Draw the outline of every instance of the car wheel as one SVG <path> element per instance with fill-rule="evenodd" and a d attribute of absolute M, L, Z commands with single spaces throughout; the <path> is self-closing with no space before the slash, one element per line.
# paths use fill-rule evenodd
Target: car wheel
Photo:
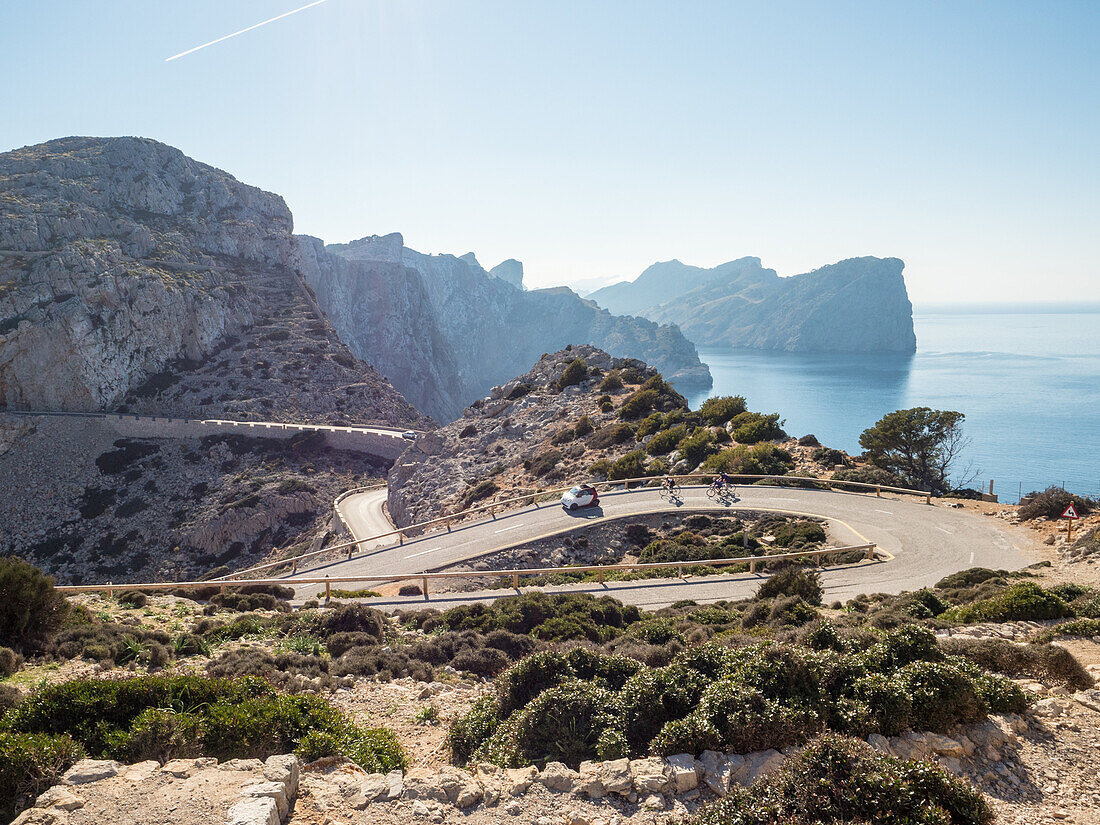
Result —
<path fill-rule="evenodd" d="M 568 510 L 572 511 L 576 510 L 578 506 L 576 502 L 574 502 L 569 505 Z"/>

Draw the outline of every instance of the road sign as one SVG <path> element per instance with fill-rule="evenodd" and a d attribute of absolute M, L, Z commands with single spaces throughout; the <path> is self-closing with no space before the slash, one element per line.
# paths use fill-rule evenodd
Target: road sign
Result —
<path fill-rule="evenodd" d="M 1081 517 L 1077 513 L 1073 504 L 1071 503 L 1066 509 L 1063 513 L 1061 517 L 1073 520 L 1077 520 Z"/>

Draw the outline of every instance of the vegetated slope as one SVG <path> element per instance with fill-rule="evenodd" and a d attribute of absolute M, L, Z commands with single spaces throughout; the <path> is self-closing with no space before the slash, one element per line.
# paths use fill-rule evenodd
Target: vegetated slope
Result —
<path fill-rule="evenodd" d="M 360 453 L 330 449 L 319 435 L 300 435 L 288 440 L 229 435 L 190 439 L 123 439 L 106 421 L 44 417 L 16 419 L 13 448 L 0 453 L 0 555 L 14 553 L 29 560 L 67 584 L 194 579 L 221 565 L 237 568 L 266 559 L 277 547 L 281 556 L 305 551 L 329 533 L 333 499 L 343 491 L 383 477 L 389 463 Z"/>
<path fill-rule="evenodd" d="M 300 277 L 291 215 L 281 197 L 241 183 L 228 174 L 188 158 L 179 150 L 147 139 L 73 137 L 0 154 L 0 408 L 98 410 L 117 406 L 129 392 L 128 408 L 163 414 L 407 424 L 421 421 L 421 416 L 374 370 L 351 355 L 319 311 Z"/>
<path fill-rule="evenodd" d="M 453 420 L 471 402 L 532 364 L 542 353 L 573 344 L 592 344 L 620 357 L 639 357 L 659 368 L 679 388 L 710 386 L 710 371 L 700 361 L 693 345 L 673 326 L 658 325 L 644 319 L 612 315 L 566 288 L 523 291 L 519 262 L 507 261 L 487 272 L 472 255 L 425 255 L 405 247 L 399 233 L 324 246 L 317 239 L 301 238 L 306 276 L 326 312 L 355 353 L 379 367 L 412 402 L 438 420 Z"/>
<path fill-rule="evenodd" d="M 581 345 L 543 356 L 528 372 L 492 389 L 489 396 L 472 404 L 458 420 L 425 435 L 399 457 L 389 475 L 389 512 L 397 524 L 406 525 L 472 506 L 515 496 L 527 490 L 553 488 L 583 481 L 690 472 L 698 468 L 733 472 L 782 474 L 798 466 L 806 474 L 846 460 L 842 453 L 821 448 L 815 439 L 801 446 L 782 431 L 778 414 L 764 415 L 746 411 L 743 397 L 710 399 L 697 411 L 691 411 L 683 397 L 653 368 L 633 359 L 617 359 L 594 347 Z"/>
<path fill-rule="evenodd" d="M 902 274 L 904 263 L 896 258 L 877 258 L 868 256 L 841 261 L 798 276 L 780 278 L 773 269 L 763 269 L 759 258 L 743 258 L 709 269 L 687 266 L 675 260 L 652 265 L 633 282 L 615 284 L 593 292 L 590 298 L 613 312 L 633 312 L 663 324 L 677 324 L 688 338 L 699 345 L 746 347 L 775 350 L 821 352 L 913 352 L 916 347 L 911 308 Z"/>

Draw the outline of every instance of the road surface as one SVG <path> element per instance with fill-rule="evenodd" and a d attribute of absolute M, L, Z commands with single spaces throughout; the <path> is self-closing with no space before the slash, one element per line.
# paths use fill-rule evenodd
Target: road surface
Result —
<path fill-rule="evenodd" d="M 599 507 L 568 513 L 555 504 L 545 504 L 430 533 L 401 545 L 387 539 L 350 560 L 334 561 L 298 571 L 303 576 L 399 575 L 437 570 L 514 546 L 568 532 L 602 520 L 666 511 L 736 512 L 740 510 L 771 511 L 828 518 L 833 542 L 839 545 L 872 542 L 893 556 L 891 560 L 824 572 L 826 599 L 844 599 L 861 592 L 898 592 L 932 585 L 946 574 L 973 566 L 1018 569 L 1036 561 L 1035 542 L 1027 530 L 988 516 L 924 503 L 922 499 L 892 498 L 862 494 L 753 485 L 737 487 L 738 495 L 728 506 L 707 499 L 704 487 L 685 487 L 679 504 L 663 500 L 655 488 L 604 493 Z M 702 602 L 751 595 L 760 582 L 759 576 L 712 576 L 687 582 L 674 579 L 554 587 L 555 592 L 577 590 L 610 594 L 624 601 L 655 608 L 687 597 Z M 381 501 L 385 491 L 372 491 L 347 497 L 341 503 L 355 537 L 374 535 L 390 526 L 382 527 Z M 478 593 L 452 594 L 428 599 L 433 606 L 504 596 L 516 591 L 495 590 Z M 384 606 L 425 605 L 425 599 L 380 599 Z M 313 598 L 319 585 L 300 586 L 298 598 Z M 371 584 L 338 584 L 343 590 Z"/>

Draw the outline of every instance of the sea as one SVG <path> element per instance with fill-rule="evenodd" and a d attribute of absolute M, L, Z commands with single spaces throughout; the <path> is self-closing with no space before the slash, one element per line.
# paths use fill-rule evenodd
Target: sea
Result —
<path fill-rule="evenodd" d="M 964 412 L 964 432 L 969 442 L 952 478 L 957 482 L 988 492 L 990 483 L 1002 502 L 1016 503 L 1021 494 L 1055 485 L 1092 497 L 1100 497 L 1100 306 L 1077 312 L 1070 308 L 1040 311 L 990 306 L 959 308 L 917 308 L 913 313 L 918 347 L 914 355 L 785 353 L 743 349 L 699 348 L 700 359 L 709 365 L 714 381 L 712 389 L 689 396 L 693 409 L 712 395 L 744 395 L 751 410 L 780 413 L 791 436 L 814 434 L 823 444 L 859 454 L 859 434 L 890 411 L 920 406 Z"/>

